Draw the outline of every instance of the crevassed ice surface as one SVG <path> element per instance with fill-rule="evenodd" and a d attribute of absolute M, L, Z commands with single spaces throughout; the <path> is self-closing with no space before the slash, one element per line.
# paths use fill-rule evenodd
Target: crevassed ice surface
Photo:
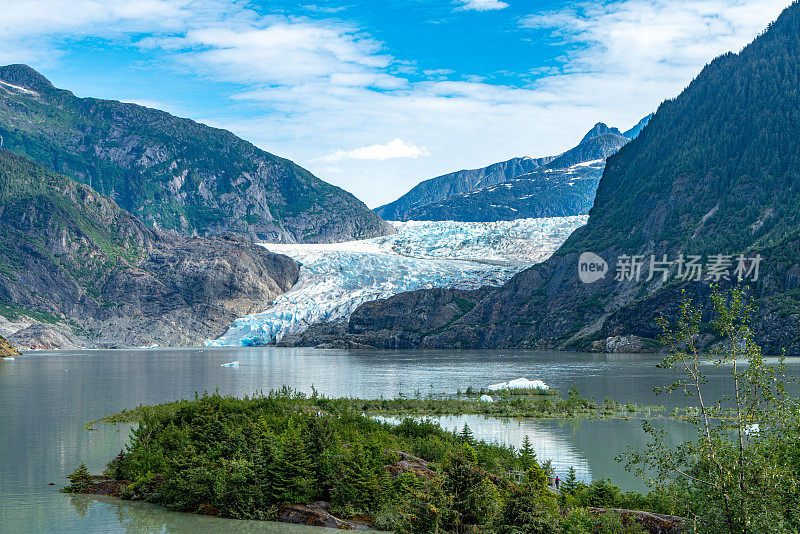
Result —
<path fill-rule="evenodd" d="M 227 332 L 219 339 L 206 341 L 206 346 L 240 346 L 263 345 L 280 340 L 289 333 L 299 333 L 314 324 L 348 317 L 362 303 L 391 296 L 402 292 L 437 287 L 472 289 L 487 285 L 496 286 L 501 285 L 522 269 L 546 259 L 560 246 L 573 231 L 586 223 L 587 216 L 564 217 L 490 222 L 414 221 L 392 223 L 397 230 L 397 234 L 371 239 L 329 244 L 262 244 L 268 250 L 290 256 L 301 264 L 299 280 L 291 290 L 265 305 L 264 311 L 237 319 Z"/>

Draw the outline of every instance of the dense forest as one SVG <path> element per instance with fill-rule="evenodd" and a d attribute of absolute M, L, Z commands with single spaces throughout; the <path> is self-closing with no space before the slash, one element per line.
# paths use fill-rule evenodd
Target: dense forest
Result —
<path fill-rule="evenodd" d="M 123 491 L 124 497 L 158 503 L 179 511 L 217 514 L 237 518 L 278 519 L 283 505 L 328 501 L 331 514 L 402 532 L 461 531 L 469 525 L 489 525 L 501 532 L 515 532 L 514 528 L 534 521 L 553 526 L 570 525 L 565 532 L 642 532 L 634 522 L 623 529 L 621 517 L 615 514 L 591 515 L 585 508 L 589 506 L 619 508 L 668 508 L 661 496 L 624 493 L 604 479 L 588 485 L 576 479 L 573 471 L 559 493 L 548 486 L 549 462 L 539 462 L 529 442 L 520 450 L 474 440 L 468 426 L 458 433 L 445 431 L 435 422 L 406 419 L 396 426 L 364 417 L 345 400 L 311 396 L 286 389 L 250 399 L 206 395 L 141 411 L 140 426 L 134 431 L 130 446 L 109 464 L 107 474 L 116 480 L 132 481 Z M 91 483 L 83 468 L 72 474 L 72 491 L 80 491 Z M 575 509 L 562 518 L 560 506 L 568 504 Z"/>

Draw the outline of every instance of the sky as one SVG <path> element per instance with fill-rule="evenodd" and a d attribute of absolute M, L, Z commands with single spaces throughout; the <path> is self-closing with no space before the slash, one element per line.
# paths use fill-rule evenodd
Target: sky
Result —
<path fill-rule="evenodd" d="M 598 121 L 627 130 L 667 98 L 674 97 L 718 54 L 743 48 L 788 6 L 791 0 L 312 0 L 296 2 L 269 0 L 0 0 L 0 64 L 25 63 L 44 73 L 54 84 L 76 94 L 138 103 L 229 130 L 268 151 L 299 163 L 321 178 L 351 192 L 373 207 L 392 201 L 424 179 L 465 168 L 475 168 L 514 157 L 555 155 L 571 147 Z"/>

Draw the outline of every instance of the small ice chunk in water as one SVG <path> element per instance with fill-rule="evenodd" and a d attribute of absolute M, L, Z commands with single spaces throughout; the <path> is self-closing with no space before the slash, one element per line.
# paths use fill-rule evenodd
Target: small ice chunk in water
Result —
<path fill-rule="evenodd" d="M 3 357 L 3 360 L 10 361 L 12 361 L 16 359 L 13 357 Z"/>
<path fill-rule="evenodd" d="M 526 378 L 519 378 L 509 381 L 490 385 L 486 388 L 491 391 L 497 391 L 505 389 L 534 389 L 549 390 L 549 387 L 542 380 L 535 380 L 531 381 Z"/>
<path fill-rule="evenodd" d="M 537 389 L 548 390 L 549 388 L 543 381 L 539 380 L 535 380 L 531 381 L 526 378 L 517 378 L 519 379 L 512 380 L 508 382 L 508 387 L 511 389 Z"/>
<path fill-rule="evenodd" d="M 226 363 L 225 363 L 220 366 L 225 367 L 238 368 L 239 366 L 239 361 L 234 361 Z"/>

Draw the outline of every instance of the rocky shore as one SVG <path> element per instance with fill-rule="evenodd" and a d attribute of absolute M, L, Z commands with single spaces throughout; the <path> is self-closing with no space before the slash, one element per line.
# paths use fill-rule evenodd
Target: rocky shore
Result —
<path fill-rule="evenodd" d="M 21 355 L 19 351 L 10 343 L 4 338 L 5 337 L 0 336 L 0 357 L 7 358 L 15 357 Z"/>
<path fill-rule="evenodd" d="M 326 501 L 316 501 L 309 503 L 288 504 L 278 509 L 274 519 L 278 522 L 320 527 L 334 528 L 342 530 L 366 530 L 374 528 L 374 518 L 367 516 L 357 516 L 346 518 L 337 517 L 330 513 L 330 503 Z M 126 498 L 126 490 L 132 483 L 127 480 L 118 480 L 106 475 L 85 475 L 86 479 L 82 488 L 70 487 L 68 492 L 82 494 Z M 433 478 L 435 474 L 431 463 L 403 451 L 387 449 L 386 453 L 396 455 L 399 461 L 385 467 L 392 478 L 396 478 L 405 473 L 410 473 L 427 480 Z M 198 507 L 195 513 L 215 516 L 221 512 L 211 504 L 205 504 Z"/>
<path fill-rule="evenodd" d="M 316 501 L 311 503 L 286 505 L 278 510 L 276 520 L 278 522 L 318 527 L 334 528 L 341 530 L 368 530 L 374 527 L 373 518 L 368 516 L 358 516 L 350 518 L 339 518 L 330 513 L 330 503 L 326 501 Z M 637 523 L 649 534 L 682 534 L 687 532 L 688 521 L 682 517 L 659 514 L 635 510 L 602 508 L 589 508 L 590 512 L 596 515 L 611 513 L 621 516 L 623 521 Z M 104 475 L 92 475 L 92 482 L 85 488 L 74 493 L 123 498 L 125 490 L 132 482 L 123 480 L 116 480 Z M 400 455 L 401 460 L 388 468 L 394 478 L 405 472 L 410 472 L 426 478 L 431 478 L 434 474 L 428 462 L 401 451 L 390 451 Z M 199 506 L 196 513 L 215 516 L 220 513 L 213 505 Z"/>

